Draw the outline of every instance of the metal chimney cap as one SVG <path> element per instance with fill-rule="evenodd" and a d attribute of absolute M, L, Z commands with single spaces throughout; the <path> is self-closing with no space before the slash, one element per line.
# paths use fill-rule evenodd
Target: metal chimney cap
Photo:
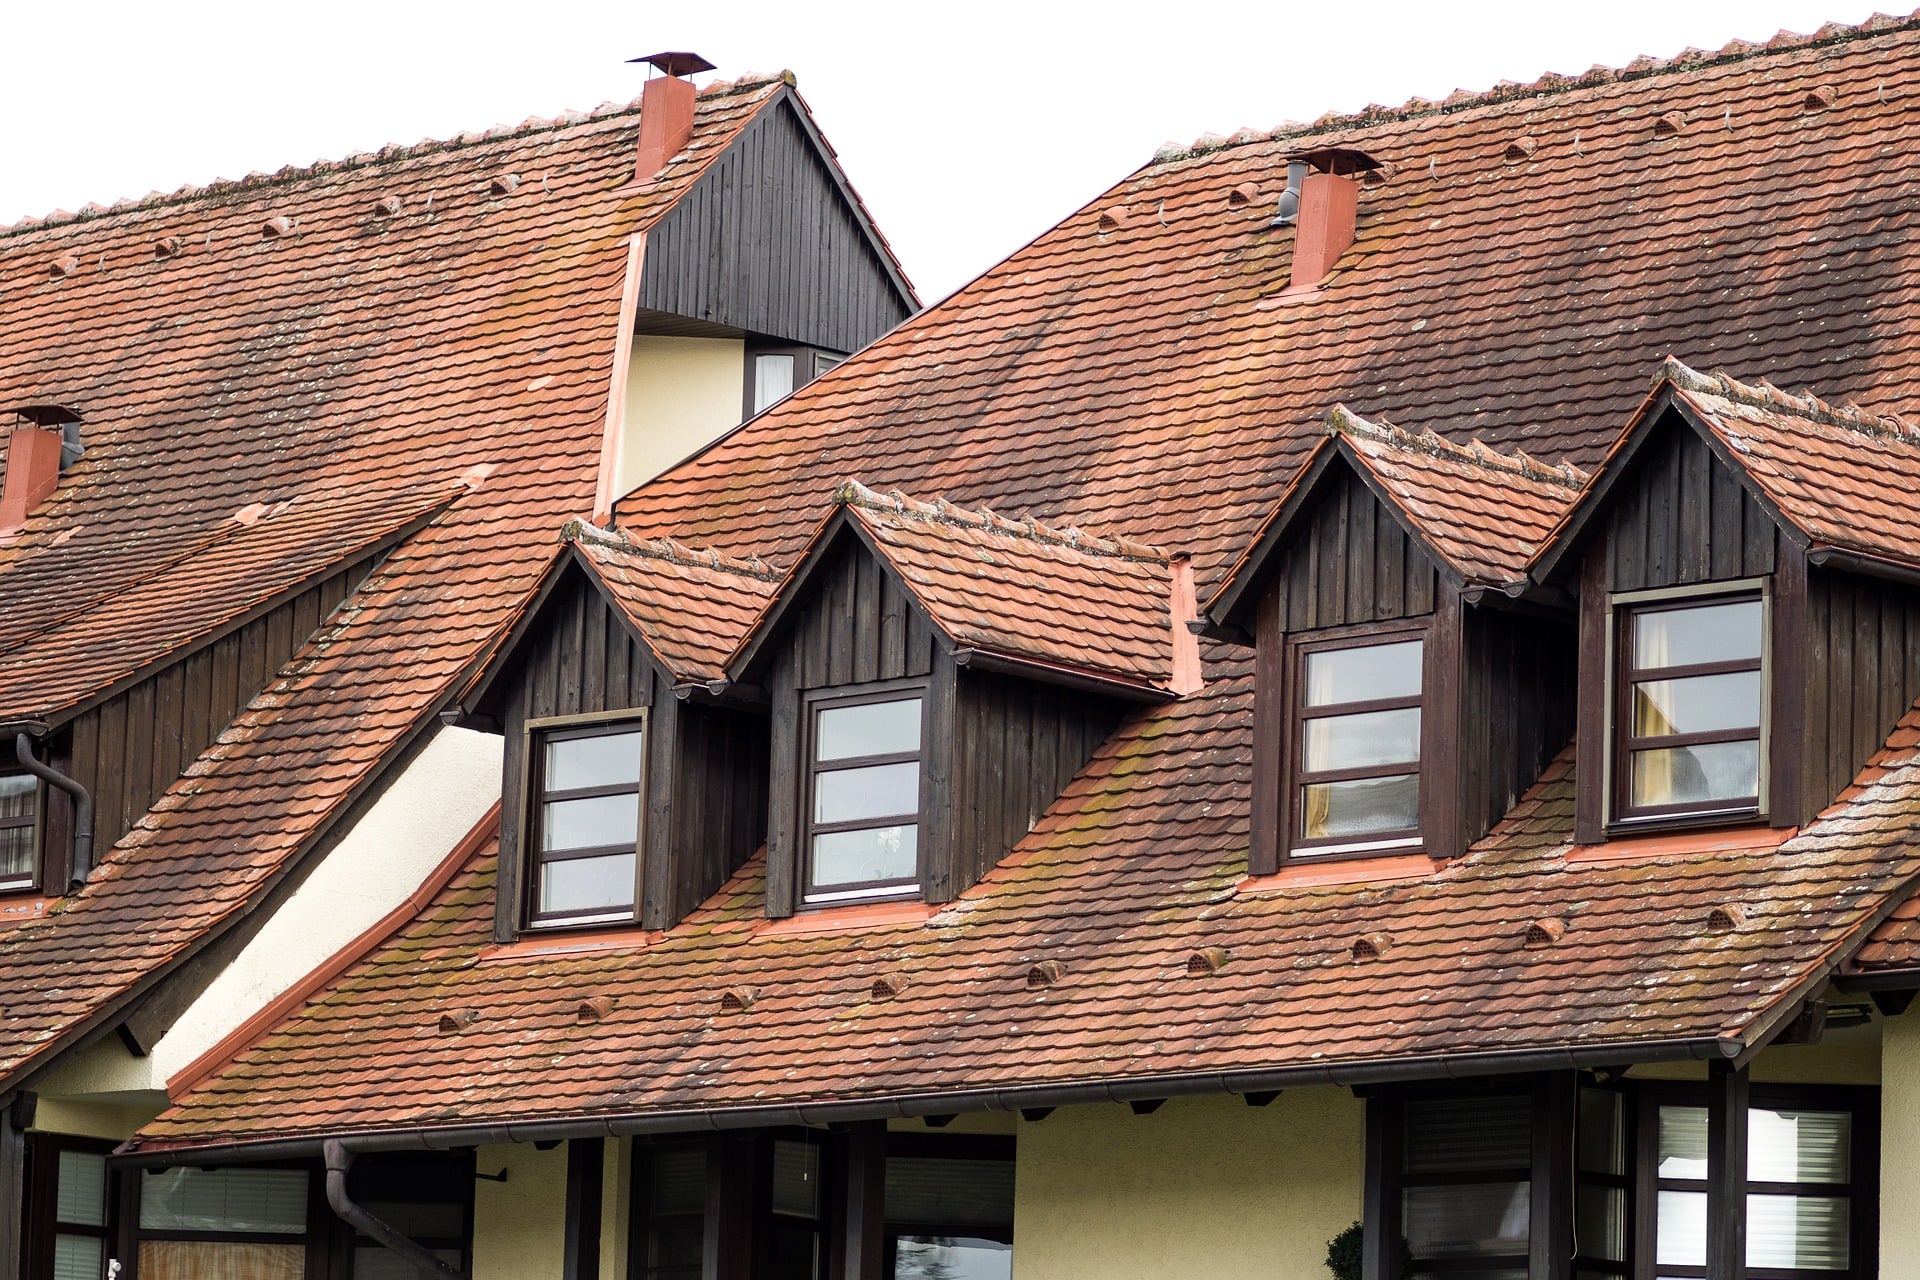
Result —
<path fill-rule="evenodd" d="M 44 428 L 82 422 L 82 415 L 70 407 L 54 404 L 30 404 L 10 407 L 8 412 Z"/>
<path fill-rule="evenodd" d="M 1288 157 L 1288 161 L 1305 161 L 1313 170 L 1339 175 L 1350 175 L 1381 168 L 1380 162 L 1363 152 L 1349 148 L 1330 147 L 1295 153 Z"/>
<path fill-rule="evenodd" d="M 714 69 L 714 64 L 697 54 L 689 52 L 662 52 L 627 60 L 631 63 L 646 63 L 665 75 L 678 77 L 689 76 Z"/>

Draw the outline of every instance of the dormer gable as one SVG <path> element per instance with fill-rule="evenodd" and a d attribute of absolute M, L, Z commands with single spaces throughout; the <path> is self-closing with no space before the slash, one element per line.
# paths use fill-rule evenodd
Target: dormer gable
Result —
<path fill-rule="evenodd" d="M 1670 357 L 1659 369 L 1648 395 L 1531 569 L 1536 583 L 1579 593 L 1581 614 L 1579 839 L 1590 843 L 1640 827 L 1750 819 L 1787 827 L 1804 824 L 1852 780 L 1920 690 L 1920 540 L 1920 441 L 1900 420 L 1695 370 Z M 1735 715 L 1729 701 L 1738 685 L 1747 713 Z"/>
<path fill-rule="evenodd" d="M 662 930 L 684 918 L 756 850 L 764 836 L 768 725 L 755 709 L 715 704 L 709 689 L 723 683 L 723 659 L 774 588 L 769 567 L 665 541 L 638 542 L 576 522 L 566 527 L 560 547 L 512 628 L 448 717 L 456 723 L 503 734 L 505 740 L 495 937 L 507 942 L 527 928 L 633 925 Z"/>
<path fill-rule="evenodd" d="M 1328 416 L 1326 434 L 1305 459 L 1266 523 L 1206 608 L 1211 634 L 1255 646 L 1255 768 L 1249 869 L 1270 875 L 1288 861 L 1395 855 L 1453 856 L 1491 828 L 1571 734 L 1571 622 L 1527 579 L 1527 562 L 1579 493 L 1580 472 L 1367 421 L 1338 406 Z"/>
<path fill-rule="evenodd" d="M 835 493 L 835 507 L 727 669 L 734 682 L 766 689 L 774 711 L 774 757 L 768 829 L 768 911 L 779 917 L 799 909 L 892 896 L 946 902 L 968 888 L 1024 835 L 1118 722 L 1128 702 L 1159 701 L 1194 687 L 1199 664 L 1189 628 L 1185 566 L 1151 547 L 873 491 L 850 481 Z"/>

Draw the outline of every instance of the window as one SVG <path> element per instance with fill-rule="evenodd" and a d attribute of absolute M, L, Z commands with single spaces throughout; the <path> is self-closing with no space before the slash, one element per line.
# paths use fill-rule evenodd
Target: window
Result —
<path fill-rule="evenodd" d="M 24 1274 L 37 1280 L 76 1280 L 104 1275 L 111 1248 L 112 1182 L 105 1162 L 113 1144 L 38 1132 L 29 1138 L 29 1184 L 31 1188 L 27 1224 L 30 1240 Z"/>
<path fill-rule="evenodd" d="M 1301 644 L 1297 651 L 1296 694 L 1291 739 L 1293 764 L 1290 847 L 1296 855 L 1358 853 L 1418 845 L 1423 639 L 1403 633 L 1384 643 L 1377 632 L 1361 637 Z"/>
<path fill-rule="evenodd" d="M 789 353 L 758 354 L 754 361 L 754 379 L 752 413 L 757 414 L 784 398 L 794 390 L 796 383 L 796 355 Z"/>
<path fill-rule="evenodd" d="M 1411 1259 L 1410 1280 L 1464 1272 L 1485 1280 L 1526 1280 L 1530 1230 L 1531 1106 L 1526 1094 L 1408 1099 L 1406 1103 L 1401 1187 L 1403 1232 Z"/>
<path fill-rule="evenodd" d="M 254 1167 L 213 1168 L 179 1167 L 146 1171 L 141 1175 L 137 1272 L 142 1280 L 191 1280 L 195 1277 L 245 1275 L 256 1280 L 297 1280 L 306 1274 L 310 1196 L 314 1182 L 306 1169 Z"/>
<path fill-rule="evenodd" d="M 958 1136 L 932 1139 L 912 1134 L 892 1134 L 886 1166 L 884 1204 L 886 1254 L 882 1275 L 888 1280 L 1007 1280 L 1012 1275 L 1015 1161 L 1012 1138 Z"/>
<path fill-rule="evenodd" d="M 639 1255 L 632 1273 L 641 1280 L 700 1280 L 704 1245 L 707 1172 L 705 1141 L 640 1144 L 635 1151 L 636 1208 L 645 1233 L 634 1243 Z"/>
<path fill-rule="evenodd" d="M 1871 1256 L 1873 1242 L 1859 1238 L 1871 1215 L 1854 1215 L 1854 1200 L 1877 1194 L 1870 1185 L 1873 1115 L 1870 1105 L 1803 1093 L 1806 1105 L 1797 1105 L 1790 1092 L 1777 1086 L 1766 1096 L 1758 1086 L 1748 1112 L 1747 1266 L 1755 1273 L 1779 1280 L 1830 1280 L 1848 1274 L 1855 1255 Z M 1656 1107 L 1657 1138 L 1655 1259 L 1661 1280 L 1706 1276 L 1708 1111 L 1705 1106 L 1671 1102 Z"/>
<path fill-rule="evenodd" d="M 31 889 L 37 882 L 42 785 L 36 777 L 23 771 L 0 767 L 0 891 Z"/>
<path fill-rule="evenodd" d="M 745 409 L 748 416 L 760 413 L 844 360 L 845 354 L 809 346 L 770 344 L 763 346 L 749 345 L 746 367 Z"/>
<path fill-rule="evenodd" d="M 1614 750 L 1614 813 L 1617 820 L 1638 821 L 1759 812 L 1762 783 L 1763 661 L 1764 605 L 1758 594 L 1732 599 L 1669 601 L 1620 608 Z"/>
<path fill-rule="evenodd" d="M 917 686 L 815 696 L 808 699 L 807 770 L 805 796 L 806 902 L 818 904 L 909 893 L 919 884 L 918 845 L 923 727 L 921 689 Z"/>
<path fill-rule="evenodd" d="M 630 718 L 612 722 L 530 725 L 532 773 L 528 829 L 529 921 L 537 926 L 632 920 L 637 899 L 638 855 L 643 794 L 643 721 Z"/>

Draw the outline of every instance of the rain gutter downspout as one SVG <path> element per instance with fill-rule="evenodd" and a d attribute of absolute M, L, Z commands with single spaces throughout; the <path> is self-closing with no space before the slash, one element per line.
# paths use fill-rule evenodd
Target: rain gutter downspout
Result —
<path fill-rule="evenodd" d="M 468 1273 L 451 1266 L 350 1199 L 345 1185 L 356 1154 L 338 1139 L 326 1139 L 322 1145 L 325 1167 L 325 1191 L 328 1205 L 341 1220 L 404 1259 L 424 1276 L 460 1280 L 470 1280 Z"/>
<path fill-rule="evenodd" d="M 94 824 L 93 819 L 93 801 L 89 792 L 80 782 L 54 769 L 34 754 L 32 737 L 24 731 L 16 734 L 15 749 L 18 760 L 29 773 L 72 796 L 75 803 L 73 819 L 72 854 L 68 888 L 75 891 L 85 883 L 93 862 Z"/>

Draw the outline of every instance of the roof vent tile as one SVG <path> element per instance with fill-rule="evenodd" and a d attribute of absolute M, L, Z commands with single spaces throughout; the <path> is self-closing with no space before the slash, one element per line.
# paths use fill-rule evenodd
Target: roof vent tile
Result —
<path fill-rule="evenodd" d="M 1066 970 L 1064 964 L 1057 960 L 1045 960 L 1032 965 L 1026 974 L 1026 984 L 1029 990 L 1043 989 L 1057 984 L 1064 976 Z"/>
<path fill-rule="evenodd" d="M 178 256 L 182 251 L 184 243 L 180 236 L 167 236 L 156 241 L 154 247 L 154 254 L 156 259 L 168 259 Z"/>
<path fill-rule="evenodd" d="M 1202 977 L 1212 975 L 1225 966 L 1229 953 L 1223 948 L 1216 946 L 1209 946 L 1197 950 L 1190 954 L 1185 963 L 1186 973 L 1190 976 Z"/>
<path fill-rule="evenodd" d="M 504 173 L 493 177 L 490 184 L 490 191 L 492 195 L 498 197 L 512 194 L 522 182 L 518 174 Z"/>
<path fill-rule="evenodd" d="M 1810 90 L 1805 96 L 1802 104 L 1809 110 L 1817 111 L 1831 108 L 1837 100 L 1837 90 L 1831 85 L 1821 85 Z"/>
<path fill-rule="evenodd" d="M 294 223 L 291 218 L 281 215 L 268 219 L 262 226 L 261 230 L 264 238 L 278 238 L 290 235 L 294 228 Z"/>
<path fill-rule="evenodd" d="M 1243 206 L 1259 202 L 1260 194 L 1258 186 L 1250 181 L 1236 185 L 1228 193 L 1229 204 L 1236 206 Z"/>
<path fill-rule="evenodd" d="M 1362 936 L 1354 941 L 1350 950 L 1351 959 L 1356 962 L 1361 962 L 1377 960 L 1387 951 L 1391 944 L 1390 936 L 1380 933 L 1375 933 Z"/>
<path fill-rule="evenodd" d="M 1131 209 L 1123 205 L 1116 205 L 1102 212 L 1098 220 L 1098 227 L 1101 232 L 1111 232 L 1125 227 L 1132 218 Z"/>
<path fill-rule="evenodd" d="M 719 998 L 719 1004 L 722 1012 L 743 1012 L 752 1008 L 758 998 L 757 989 L 746 986 L 738 986 L 726 989 Z"/>
<path fill-rule="evenodd" d="M 68 254 L 60 257 L 51 264 L 50 271 L 51 277 L 57 279 L 64 278 L 79 270 L 80 260 L 76 255 Z"/>
<path fill-rule="evenodd" d="M 1529 160 L 1534 156 L 1538 145 L 1535 139 L 1530 136 L 1521 136 L 1510 141 L 1505 150 L 1505 160 L 1509 163 L 1519 163 Z"/>
<path fill-rule="evenodd" d="M 389 194 L 381 197 L 376 202 L 374 211 L 377 215 L 386 216 L 397 216 L 404 207 L 404 201 L 397 195 Z"/>
<path fill-rule="evenodd" d="M 870 999 L 875 1000 L 885 1000 L 892 999 L 904 993 L 910 983 L 908 975 L 901 973 L 889 973 L 876 976 L 872 981 L 870 988 Z"/>
<path fill-rule="evenodd" d="M 576 1022 L 582 1024 L 596 1022 L 608 1017 L 616 1003 L 612 997 L 603 995 L 584 998 L 580 1001 L 576 1009 Z"/>
<path fill-rule="evenodd" d="M 1666 113 L 1657 118 L 1654 124 L 1654 132 L 1657 137 L 1666 138 L 1677 136 L 1685 129 L 1685 117 L 1681 112 L 1676 111 Z"/>
<path fill-rule="evenodd" d="M 437 1032 L 442 1035 L 453 1035 L 477 1022 L 479 1018 L 478 1012 L 470 1009 L 452 1010 L 442 1013 L 437 1020 Z"/>
<path fill-rule="evenodd" d="M 1524 945 L 1530 948 L 1540 948 L 1552 946 L 1564 936 L 1567 926 L 1565 920 L 1555 917 L 1548 917 L 1531 921 L 1524 931 Z"/>
<path fill-rule="evenodd" d="M 1744 927 L 1746 920 L 1746 914 L 1743 908 L 1736 904 L 1724 904 L 1712 908 L 1707 917 L 1706 926 L 1709 932 L 1719 934 L 1734 932 Z"/>

